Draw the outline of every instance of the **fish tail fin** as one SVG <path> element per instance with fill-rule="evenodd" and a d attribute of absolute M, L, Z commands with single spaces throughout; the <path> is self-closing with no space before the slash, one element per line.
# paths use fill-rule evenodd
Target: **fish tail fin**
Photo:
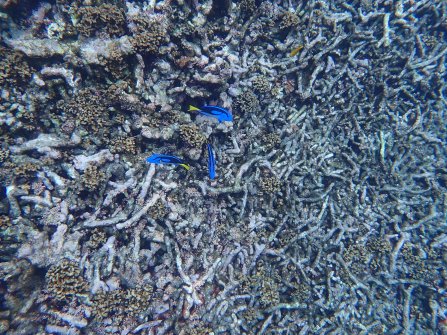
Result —
<path fill-rule="evenodd" d="M 190 170 L 190 166 L 188 164 L 184 163 L 180 164 L 178 164 L 187 170 L 189 171 Z"/>
<path fill-rule="evenodd" d="M 190 112 L 193 111 L 200 111 L 200 109 L 192 105 L 189 105 L 188 111 Z"/>

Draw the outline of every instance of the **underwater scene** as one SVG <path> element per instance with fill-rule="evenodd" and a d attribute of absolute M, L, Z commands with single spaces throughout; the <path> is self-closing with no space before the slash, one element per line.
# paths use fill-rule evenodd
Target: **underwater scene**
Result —
<path fill-rule="evenodd" d="M 344 334 L 447 335 L 447 0 L 127 0 L 0 0 L 0 335 L 109 335 L 301 335 Z"/>

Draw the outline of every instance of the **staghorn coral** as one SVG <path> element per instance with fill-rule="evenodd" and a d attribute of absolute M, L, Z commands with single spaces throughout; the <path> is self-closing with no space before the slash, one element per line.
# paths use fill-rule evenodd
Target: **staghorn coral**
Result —
<path fill-rule="evenodd" d="M 41 275 L 37 269 L 24 259 L 20 260 L 13 258 L 6 260 L 2 256 L 2 266 L 0 272 L 2 279 L 2 304 L 1 319 L 4 321 L 2 326 L 8 326 L 7 334 L 28 334 L 35 333 L 37 329 L 41 329 L 39 322 L 36 319 L 36 314 L 29 311 L 36 296 L 35 292 L 41 289 L 43 283 Z M 2 246 L 9 245 L 11 241 L 2 241 Z"/>
<path fill-rule="evenodd" d="M 8 331 L 9 327 L 9 321 L 5 319 L 1 319 L 0 322 L 0 332 L 5 333 Z"/>
<path fill-rule="evenodd" d="M 0 125 L 10 157 L 0 167 L 4 189 L 0 210 L 13 222 L 0 236 L 5 247 L 1 255 L 5 313 L 0 318 L 9 322 L 8 334 L 55 333 L 124 333 L 182 334 L 195 331 L 222 334 L 366 334 L 370 333 L 435 334 L 443 331 L 446 312 L 445 227 L 446 207 L 446 133 L 445 32 L 447 9 L 443 1 L 323 1 L 202 1 L 147 1 L 107 2 L 116 17 L 101 18 L 95 11 L 106 3 L 98 0 L 68 2 L 58 0 L 27 8 L 17 13 L 6 10 L 1 16 L 2 42 L 23 54 L 33 76 L 12 75 L 13 80 L 4 83 L 0 103 Z M 42 282 L 44 269 L 67 257 L 77 264 L 93 295 L 64 302 L 49 298 Z M 218 104 L 235 112 L 232 125 L 218 124 L 194 117 L 200 128 L 193 129 L 190 114 L 185 112 L 188 104 Z M 165 152 L 197 160 L 189 171 L 144 164 L 144 159 L 153 152 Z M 220 180 L 206 179 L 206 156 L 202 147 L 186 143 L 204 143 L 201 135 L 195 142 L 193 132 L 201 134 L 215 146 Z M 140 302 L 128 296 L 129 289 L 147 281 L 157 291 Z M 114 154 L 126 151 L 120 137 L 134 138 L 138 153 Z M 38 169 L 16 178 L 14 167 L 34 163 Z M 96 23 L 76 12 L 81 8 L 94 8 Z M 86 31 L 73 36 L 73 27 L 83 21 Z M 96 185 L 83 185 L 90 173 Z M 291 58 L 291 51 L 301 45 L 301 51 Z M 1 55 L 3 61 L 13 52 L 7 51 Z"/>

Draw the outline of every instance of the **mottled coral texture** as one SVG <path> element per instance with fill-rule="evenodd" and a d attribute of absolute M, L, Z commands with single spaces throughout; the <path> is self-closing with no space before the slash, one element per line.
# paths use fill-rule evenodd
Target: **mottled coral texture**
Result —
<path fill-rule="evenodd" d="M 221 334 L 447 334 L 446 209 L 447 205 L 446 58 L 447 3 L 439 0 L 313 1 L 212 0 L 102 1 L 96 0 L 0 1 L 0 178 L 2 185 L 0 201 L 0 333 L 11 335 L 36 334 Z M 232 111 L 233 122 L 220 122 L 196 112 L 188 112 L 188 106 L 219 105 Z M 176 166 L 147 164 L 145 159 L 153 153 L 173 154 L 186 160 L 191 170 Z M 206 144 L 211 144 L 215 154 L 217 179 L 208 179 Z"/>

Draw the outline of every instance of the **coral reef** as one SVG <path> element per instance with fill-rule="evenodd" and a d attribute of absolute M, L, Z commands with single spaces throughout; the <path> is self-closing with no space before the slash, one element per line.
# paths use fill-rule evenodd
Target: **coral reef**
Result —
<path fill-rule="evenodd" d="M 132 32 L 131 43 L 134 49 L 138 52 L 153 54 L 158 53 L 161 45 L 165 39 L 167 34 L 166 29 L 161 21 L 154 18 L 150 19 L 152 18 L 142 15 L 131 18 L 132 26 Z"/>
<path fill-rule="evenodd" d="M 299 21 L 299 17 L 295 13 L 287 11 L 282 15 L 281 20 L 279 24 L 279 28 L 281 29 L 285 29 L 295 27 L 298 25 Z"/>
<path fill-rule="evenodd" d="M 271 88 L 270 85 L 268 78 L 265 76 L 258 76 L 253 79 L 252 84 L 253 89 L 257 92 L 264 94 L 269 92 Z"/>
<path fill-rule="evenodd" d="M 91 89 L 86 88 L 80 91 L 72 98 L 67 101 L 61 100 L 57 103 L 57 107 L 65 114 L 70 115 L 75 118 L 78 124 L 97 131 L 104 127 L 106 120 L 108 120 L 107 109 L 100 92 L 95 92 Z"/>
<path fill-rule="evenodd" d="M 143 315 L 148 307 L 152 296 L 152 288 L 149 286 L 120 290 L 116 290 L 109 292 L 104 292 L 96 293 L 93 298 L 93 308 L 94 322 L 103 323 L 107 320 L 111 321 L 112 325 L 117 326 L 123 326 L 123 324 L 131 319 L 138 318 L 139 315 Z M 93 325 L 93 329 L 98 326 Z M 106 324 L 110 324 L 108 321 Z"/>
<path fill-rule="evenodd" d="M 202 134 L 197 126 L 193 125 L 182 125 L 180 128 L 180 137 L 183 142 L 189 146 L 197 148 L 201 148 L 205 142 L 206 141 L 206 137 Z"/>
<path fill-rule="evenodd" d="M 0 177 L 3 195 L 0 200 L 0 289 L 1 295 L 0 334 L 182 334 L 447 334 L 447 232 L 447 158 L 446 3 L 438 0 L 316 1 L 209 0 L 147 1 L 0 1 Z M 188 106 L 218 105 L 232 111 L 233 122 L 222 122 L 188 110 Z M 190 166 L 189 170 L 173 165 L 148 164 L 144 159 L 155 152 L 179 156 Z M 206 144 L 214 146 L 217 180 L 208 179 Z"/>
<path fill-rule="evenodd" d="M 80 270 L 76 264 L 66 259 L 53 266 L 47 271 L 46 275 L 47 289 L 50 296 L 58 300 L 68 300 L 77 294 L 81 294 L 86 288 L 86 284 L 80 274 Z"/>
<path fill-rule="evenodd" d="M 89 165 L 84 171 L 83 176 L 82 174 L 81 180 L 82 184 L 88 189 L 90 190 L 94 190 L 98 188 L 104 180 L 105 178 L 105 173 L 100 170 L 98 170 L 98 167 L 94 165 Z"/>
<path fill-rule="evenodd" d="M 275 193 L 279 191 L 280 189 L 280 182 L 277 177 L 273 176 L 271 176 L 265 175 L 267 176 L 262 176 L 259 182 L 259 186 L 262 192 L 265 193 Z"/>
<path fill-rule="evenodd" d="M 113 139 L 111 145 L 111 150 L 109 150 L 113 153 L 124 153 L 133 154 L 133 155 L 137 154 L 137 149 L 135 141 L 135 139 L 131 137 L 120 137 L 116 139 Z"/>
<path fill-rule="evenodd" d="M 83 6 L 77 9 L 76 14 L 78 16 L 77 21 L 76 28 L 83 36 L 92 36 L 92 35 L 104 32 L 112 36 L 122 36 L 125 32 L 126 20 L 124 10 L 114 5 L 105 3 L 98 6 Z"/>
<path fill-rule="evenodd" d="M 0 47 L 0 85 L 10 85 L 8 86 L 14 85 L 15 87 L 20 88 L 30 80 L 32 72 L 31 68 L 26 61 L 23 56 L 20 52 L 12 52 L 4 47 Z"/>
<path fill-rule="evenodd" d="M 4 163 L 8 159 L 10 152 L 9 150 L 5 148 L 1 148 L 0 151 L 0 163 Z"/>
<path fill-rule="evenodd" d="M 259 107 L 259 100 L 255 93 L 251 90 L 247 90 L 241 94 L 237 96 L 233 103 L 233 109 L 241 114 L 244 114 L 255 113 Z"/>

